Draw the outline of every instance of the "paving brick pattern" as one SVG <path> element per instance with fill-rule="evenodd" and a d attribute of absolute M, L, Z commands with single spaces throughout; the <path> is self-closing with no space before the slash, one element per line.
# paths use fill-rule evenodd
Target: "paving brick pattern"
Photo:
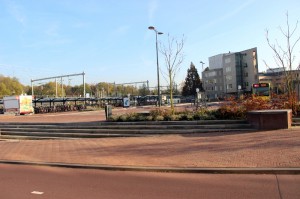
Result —
<path fill-rule="evenodd" d="M 0 160 L 11 160 L 40 162 L 85 164 L 94 165 L 137 166 L 187 167 L 269 167 L 273 168 L 296 167 L 300 168 L 300 128 L 293 128 L 289 130 L 266 131 L 242 133 L 237 132 L 233 133 L 215 133 L 197 134 L 185 136 L 179 135 L 127 138 L 76 139 L 72 140 L 68 139 L 64 140 L 4 140 L 0 141 Z M 62 116 L 58 117 L 60 122 L 83 121 L 93 121 L 100 115 L 95 112 L 90 113 L 86 113 Z M 47 121 L 55 121 L 56 116 L 44 115 L 39 117 L 36 115 L 31 117 L 29 116 L 22 117 L 30 122 Z M 2 116 L 1 121 L 5 121 Z"/>
<path fill-rule="evenodd" d="M 12 160 L 42 162 L 93 164 L 115 165 L 138 166 L 155 166 L 178 167 L 300 167 L 300 130 L 278 130 L 250 133 L 237 133 L 233 134 L 215 133 L 188 136 L 186 137 L 174 135 L 170 136 L 163 136 L 132 138 L 79 139 L 73 140 L 20 140 L 0 141 L 0 160 Z"/>

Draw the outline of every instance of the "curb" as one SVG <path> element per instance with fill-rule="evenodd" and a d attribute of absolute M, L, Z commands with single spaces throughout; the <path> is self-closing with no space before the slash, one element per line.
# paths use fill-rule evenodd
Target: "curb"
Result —
<path fill-rule="evenodd" d="M 296 175 L 294 174 L 300 175 L 300 168 L 242 168 L 203 168 L 181 167 L 149 167 L 123 166 L 101 165 L 76 164 L 62 163 L 57 162 L 50 163 L 52 162 L 42 162 L 22 161 L 0 160 L 0 164 L 15 164 L 20 165 L 43 166 L 60 167 L 64 168 L 85 169 L 107 170 L 114 171 L 128 171 L 151 172 L 157 172 L 180 173 L 191 173 L 214 174 L 291 174 Z"/>

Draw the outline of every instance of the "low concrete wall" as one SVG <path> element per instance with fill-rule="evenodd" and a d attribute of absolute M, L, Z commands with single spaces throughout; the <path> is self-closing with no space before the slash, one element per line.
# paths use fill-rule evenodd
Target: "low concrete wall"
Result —
<path fill-rule="evenodd" d="M 247 113 L 247 118 L 248 122 L 254 126 L 256 128 L 260 130 L 268 130 L 283 129 L 287 129 L 291 128 L 292 120 L 292 110 L 288 109 L 284 109 L 286 110 L 263 110 L 251 111 Z"/>

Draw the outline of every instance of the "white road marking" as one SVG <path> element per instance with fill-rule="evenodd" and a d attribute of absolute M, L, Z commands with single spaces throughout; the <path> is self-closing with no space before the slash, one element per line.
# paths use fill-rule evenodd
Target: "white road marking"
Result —
<path fill-rule="evenodd" d="M 44 194 L 44 192 L 36 191 L 32 191 L 31 193 L 33 194 L 40 195 Z"/>

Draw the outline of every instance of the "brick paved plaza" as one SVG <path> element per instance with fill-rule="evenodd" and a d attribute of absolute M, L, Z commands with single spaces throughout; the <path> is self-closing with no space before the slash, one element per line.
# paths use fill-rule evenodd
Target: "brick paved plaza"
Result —
<path fill-rule="evenodd" d="M 0 160 L 9 160 L 60 163 L 89 164 L 87 165 L 141 166 L 184 167 L 248 167 L 252 168 L 259 167 L 284 168 L 300 167 L 300 128 L 294 128 L 287 130 L 282 130 L 239 133 L 214 133 L 194 134 L 186 136 L 178 135 L 126 138 L 77 139 L 53 140 L 0 140 Z M 59 122 L 71 122 L 96 121 L 104 117 L 103 111 L 96 111 L 94 112 L 72 113 L 43 115 L 21 116 L 0 116 L 1 122 Z"/>

